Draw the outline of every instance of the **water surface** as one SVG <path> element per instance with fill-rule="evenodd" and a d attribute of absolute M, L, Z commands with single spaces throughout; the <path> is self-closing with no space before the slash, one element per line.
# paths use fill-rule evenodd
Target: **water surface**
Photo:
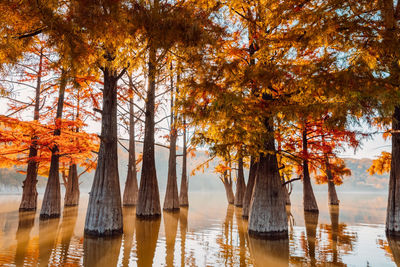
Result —
<path fill-rule="evenodd" d="M 292 194 L 292 206 L 287 209 L 289 216 L 289 239 L 282 241 L 266 241 L 249 237 L 247 233 L 247 222 L 242 220 L 241 209 L 227 204 L 224 193 L 190 193 L 190 209 L 182 209 L 177 213 L 163 213 L 161 220 L 145 221 L 136 219 L 135 208 L 123 208 L 124 220 L 124 235 L 114 238 L 85 238 L 83 234 L 85 215 L 88 199 L 87 194 L 82 194 L 79 207 L 64 209 L 61 218 L 42 221 L 38 218 L 39 212 L 18 213 L 20 196 L 0 196 L 0 266 L 153 266 L 319 266 L 328 264 L 332 266 L 396 266 L 400 261 L 400 241 L 389 239 L 385 236 L 384 228 L 386 201 L 386 194 L 372 193 L 342 193 L 340 207 L 328 207 L 325 193 L 316 193 L 320 211 L 319 215 L 303 213 L 301 195 L 297 193 Z"/>

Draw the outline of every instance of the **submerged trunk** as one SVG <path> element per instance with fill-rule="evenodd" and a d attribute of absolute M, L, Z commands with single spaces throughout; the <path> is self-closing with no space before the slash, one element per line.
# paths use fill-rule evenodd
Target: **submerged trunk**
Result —
<path fill-rule="evenodd" d="M 244 195 L 246 191 L 246 186 L 244 178 L 243 162 L 243 158 L 241 157 L 239 157 L 238 164 L 238 176 L 236 186 L 236 191 L 234 205 L 240 207 L 244 206 L 243 205 L 243 201 Z"/>
<path fill-rule="evenodd" d="M 289 266 L 289 260 L 290 256 L 289 247 L 289 239 L 269 240 L 258 239 L 251 236 L 249 238 L 249 249 L 251 257 L 253 260 L 254 266 L 259 267 L 269 266 L 280 267 L 285 267 Z"/>
<path fill-rule="evenodd" d="M 228 175 L 226 171 L 221 179 L 224 185 L 225 190 L 227 198 L 228 203 L 233 205 L 235 200 L 232 187 L 232 181 Z"/>
<path fill-rule="evenodd" d="M 171 122 L 170 141 L 169 156 L 168 171 L 167 186 L 165 195 L 164 202 L 163 210 L 172 211 L 179 210 L 180 205 L 179 200 L 177 180 L 176 165 L 176 147 L 177 135 L 176 122 L 177 118 L 174 111 L 174 99 L 173 80 L 171 76 Z"/>
<path fill-rule="evenodd" d="M 65 197 L 64 202 L 64 206 L 77 206 L 79 203 L 80 192 L 79 187 L 79 182 L 77 170 L 77 165 L 75 164 L 71 164 L 69 168 L 68 178 L 67 183 Z"/>
<path fill-rule="evenodd" d="M 253 156 L 251 158 L 249 174 L 248 182 L 244 196 L 243 200 L 243 204 L 242 217 L 244 218 L 248 218 L 251 199 L 253 191 L 255 181 L 256 177 L 258 163 L 255 160 Z"/>
<path fill-rule="evenodd" d="M 250 207 L 249 222 L 248 230 L 250 235 L 267 238 L 272 238 L 277 239 L 281 238 L 288 239 L 288 224 L 285 203 L 285 197 L 283 193 L 281 179 L 279 173 L 275 147 L 274 132 L 271 118 L 266 117 L 264 123 L 267 130 L 266 140 L 264 144 L 265 150 L 270 153 L 260 153 L 259 164 Z M 270 98 L 265 95 L 264 94 L 263 99 L 266 100 Z"/>
<path fill-rule="evenodd" d="M 386 226 L 386 232 L 390 235 L 400 235 L 400 131 L 400 106 L 396 106 L 392 119 L 392 154 L 390 175 L 389 186 L 388 205 L 387 209 Z"/>
<path fill-rule="evenodd" d="M 37 178 L 38 162 L 34 159 L 37 155 L 37 137 L 32 135 L 32 141 L 29 152 L 29 158 L 28 162 L 26 179 L 23 182 L 23 189 L 22 198 L 19 209 L 21 211 L 31 211 L 37 209 L 37 195 L 38 195 L 36 187 L 37 182 Z M 39 119 L 40 102 L 41 84 L 41 77 L 42 69 L 43 55 L 44 54 L 40 53 L 40 57 L 38 75 L 36 87 L 35 97 L 34 116 L 34 121 L 38 121 Z"/>
<path fill-rule="evenodd" d="M 308 160 L 306 157 L 304 160 L 303 158 L 303 205 L 304 211 L 315 212 L 319 212 L 317 204 L 313 190 L 310 177 L 308 164 Z M 308 148 L 307 135 L 306 130 L 303 130 L 302 136 L 303 148 L 303 153 L 305 154 L 305 158 L 308 154 Z"/>
<path fill-rule="evenodd" d="M 138 217 L 149 218 L 161 216 L 161 212 L 160 201 L 154 154 L 154 130 L 155 126 L 154 117 L 155 109 L 156 65 L 156 51 L 154 48 L 150 48 L 148 68 L 148 89 L 146 102 L 145 123 L 145 129 L 143 151 L 142 171 L 141 176 L 136 213 Z"/>
<path fill-rule="evenodd" d="M 329 163 L 328 158 L 326 158 L 326 169 L 328 180 L 328 201 L 329 205 L 339 205 L 339 201 L 338 199 L 336 190 L 332 174 Z"/>
<path fill-rule="evenodd" d="M 188 189 L 187 168 L 187 154 L 186 133 L 186 123 L 184 118 L 183 123 L 184 127 L 183 132 L 183 149 L 182 158 L 183 156 L 182 163 L 182 172 L 181 181 L 180 194 L 179 198 L 180 206 L 186 207 L 189 205 L 188 200 Z"/>
<path fill-rule="evenodd" d="M 123 206 L 133 206 L 137 204 L 138 192 L 137 171 L 136 166 L 135 143 L 135 122 L 134 113 L 133 96 L 130 99 L 130 111 L 129 109 L 130 114 L 129 137 L 129 151 L 128 170 L 127 177 L 124 190 L 123 199 Z"/>
<path fill-rule="evenodd" d="M 60 188 L 59 165 L 59 149 L 57 144 L 54 144 L 51 150 L 51 160 L 49 174 L 40 214 L 41 219 L 60 217 L 61 211 L 61 195 Z M 61 132 L 60 127 L 62 116 L 64 102 L 64 98 L 67 80 L 65 71 L 62 71 L 60 84 L 59 95 L 57 106 L 56 117 L 56 128 L 54 132 L 54 136 L 60 136 Z"/>
<path fill-rule="evenodd" d="M 102 118 L 101 141 L 98 156 L 98 161 L 91 190 L 89 200 L 85 224 L 85 234 L 99 236 L 103 236 L 121 234 L 123 229 L 121 199 L 118 168 L 117 139 L 117 83 L 119 76 L 108 68 L 104 68 L 104 82 L 103 101 Z"/>

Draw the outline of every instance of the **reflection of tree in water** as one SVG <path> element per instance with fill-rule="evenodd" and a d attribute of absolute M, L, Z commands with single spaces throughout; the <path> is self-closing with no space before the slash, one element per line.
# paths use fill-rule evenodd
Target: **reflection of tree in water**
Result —
<path fill-rule="evenodd" d="M 186 236 L 188 229 L 188 208 L 186 207 L 180 207 L 179 218 L 180 231 L 181 245 L 181 265 L 179 266 L 196 266 L 196 263 L 195 258 L 193 254 L 187 255 L 186 254 Z"/>
<path fill-rule="evenodd" d="M 238 230 L 239 244 L 239 266 L 247 266 L 246 251 L 246 240 L 247 230 L 244 220 L 243 222 L 242 212 L 242 208 L 235 207 L 234 211 Z"/>
<path fill-rule="evenodd" d="M 70 207 L 65 207 L 63 213 L 63 215 L 60 227 L 61 237 L 61 241 L 60 246 L 57 247 L 57 252 L 60 256 L 60 261 L 59 265 L 63 266 L 67 263 L 67 259 L 69 255 L 69 250 L 72 237 L 73 236 L 78 214 L 78 207 L 76 206 L 72 206 Z M 71 263 L 79 264 L 79 259 L 75 259 L 75 261 L 69 263 Z"/>
<path fill-rule="evenodd" d="M 136 227 L 136 234 L 137 256 L 138 260 L 137 261 L 137 265 L 142 267 L 152 266 L 156 248 L 157 244 L 158 237 L 161 219 L 160 218 L 152 220 L 142 220 L 137 218 L 135 223 Z"/>
<path fill-rule="evenodd" d="M 233 257 L 234 253 L 233 240 L 233 234 L 232 232 L 233 228 L 233 224 L 234 206 L 232 205 L 228 205 L 226 213 L 225 221 L 224 221 L 221 234 L 217 236 L 216 242 L 220 247 L 220 253 L 222 257 L 224 260 L 224 265 L 227 266 L 235 266 Z"/>
<path fill-rule="evenodd" d="M 178 222 L 179 218 L 179 212 L 163 212 L 164 226 L 165 230 L 166 246 L 166 266 L 175 266 L 174 262 L 175 242 L 177 233 Z"/>
<path fill-rule="evenodd" d="M 252 258 L 255 266 L 275 266 L 273 267 L 289 266 L 289 240 L 287 239 L 273 240 L 269 240 L 257 239 L 253 237 L 249 236 L 249 247 Z"/>
<path fill-rule="evenodd" d="M 327 234 L 327 238 L 328 246 L 320 246 L 320 262 L 328 262 L 333 264 L 337 266 L 344 266 L 346 265 L 342 262 L 341 255 L 346 255 L 353 251 L 355 244 L 357 240 L 357 233 L 349 231 L 347 225 L 343 223 L 339 223 L 339 206 L 330 206 L 329 209 L 330 214 L 331 224 L 321 224 L 320 226 L 321 232 Z M 321 235 L 320 239 L 323 239 Z"/>
<path fill-rule="evenodd" d="M 317 212 L 306 212 L 305 210 L 304 215 L 306 232 L 307 240 L 307 249 L 306 249 L 308 256 L 309 257 L 311 266 L 315 266 L 316 262 L 315 253 L 316 244 L 317 240 L 316 237 L 318 222 L 319 213 Z"/>
<path fill-rule="evenodd" d="M 84 256 L 83 260 L 84 266 L 90 267 L 94 267 L 98 266 L 102 267 L 109 266 L 117 266 L 122 240 L 122 236 L 110 237 L 94 237 L 85 235 L 84 240 Z"/>
<path fill-rule="evenodd" d="M 386 254 L 391 257 L 391 259 L 395 262 L 397 266 L 400 266 L 400 237 L 396 236 L 392 236 L 386 235 L 387 240 L 382 239 L 378 239 L 377 242 L 378 246 L 384 250 L 385 250 Z"/>
<path fill-rule="evenodd" d="M 16 234 L 17 245 L 16 249 L 15 260 L 15 265 L 18 266 L 23 266 L 25 261 L 25 259 L 27 256 L 27 250 L 30 239 L 30 233 L 34 225 L 35 215 L 35 211 L 28 211 L 24 212 L 19 212 L 19 217 L 18 228 Z M 32 263 L 31 260 L 27 260 L 27 262 Z"/>
<path fill-rule="evenodd" d="M 40 220 L 39 223 L 39 266 L 48 266 L 51 255 L 52 252 L 55 247 L 56 239 L 58 234 L 59 218 L 54 218 L 52 219 Z"/>
<path fill-rule="evenodd" d="M 123 209 L 123 241 L 124 239 L 123 246 L 123 251 L 122 266 L 129 266 L 129 264 L 130 256 L 133 244 L 133 239 L 135 228 L 136 212 L 136 208 L 131 206 L 124 206 Z"/>

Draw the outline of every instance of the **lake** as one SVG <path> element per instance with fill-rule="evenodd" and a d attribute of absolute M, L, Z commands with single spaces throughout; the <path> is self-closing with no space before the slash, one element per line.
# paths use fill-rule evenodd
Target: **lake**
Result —
<path fill-rule="evenodd" d="M 190 192 L 190 207 L 177 213 L 163 213 L 162 219 L 151 221 L 136 220 L 135 208 L 123 208 L 124 220 L 124 235 L 114 238 L 85 238 L 83 233 L 88 197 L 87 193 L 82 193 L 79 207 L 64 209 L 61 218 L 42 221 L 38 218 L 39 213 L 18 213 L 20 195 L 0 195 L 0 266 L 121 266 L 311 266 L 328 264 L 332 266 L 396 266 L 396 261 L 400 263 L 400 240 L 387 239 L 384 226 L 385 220 L 387 195 L 380 193 L 339 193 L 341 201 L 339 208 L 328 208 L 326 193 L 315 192 L 320 210 L 319 215 L 303 213 L 301 193 L 292 193 L 292 206 L 287 208 L 289 216 L 289 239 L 284 241 L 270 241 L 255 239 L 247 235 L 247 222 L 242 220 L 241 209 L 228 205 L 223 192 L 202 193 Z"/>

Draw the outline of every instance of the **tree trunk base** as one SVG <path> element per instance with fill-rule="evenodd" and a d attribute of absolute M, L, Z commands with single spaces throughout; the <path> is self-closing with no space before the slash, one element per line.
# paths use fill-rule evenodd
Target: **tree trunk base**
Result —
<path fill-rule="evenodd" d="M 72 204 L 66 204 L 63 206 L 68 207 L 75 207 L 79 205 L 80 204 L 74 204 L 76 203 Z"/>
<path fill-rule="evenodd" d="M 109 237 L 121 235 L 123 234 L 123 228 L 118 229 L 108 230 L 104 231 L 92 230 L 85 229 L 84 231 L 84 235 L 90 237 Z"/>
<path fill-rule="evenodd" d="M 150 221 L 159 220 L 161 218 L 161 214 L 147 215 L 142 215 L 136 214 L 136 216 L 139 220 L 144 221 Z"/>
<path fill-rule="evenodd" d="M 180 210 L 179 206 L 178 208 L 163 208 L 163 211 L 169 212 L 173 212 L 173 213 L 181 211 Z"/>
<path fill-rule="evenodd" d="M 185 204 L 184 203 L 180 204 L 180 207 L 189 207 L 189 204 Z"/>
<path fill-rule="evenodd" d="M 31 211 L 35 211 L 38 209 L 36 207 L 32 208 L 34 207 L 30 208 L 26 207 L 26 209 L 24 206 L 23 208 L 19 208 L 19 212 L 26 212 Z"/>
<path fill-rule="evenodd" d="M 123 203 L 123 206 L 126 207 L 136 207 L 136 204 L 127 203 Z"/>

